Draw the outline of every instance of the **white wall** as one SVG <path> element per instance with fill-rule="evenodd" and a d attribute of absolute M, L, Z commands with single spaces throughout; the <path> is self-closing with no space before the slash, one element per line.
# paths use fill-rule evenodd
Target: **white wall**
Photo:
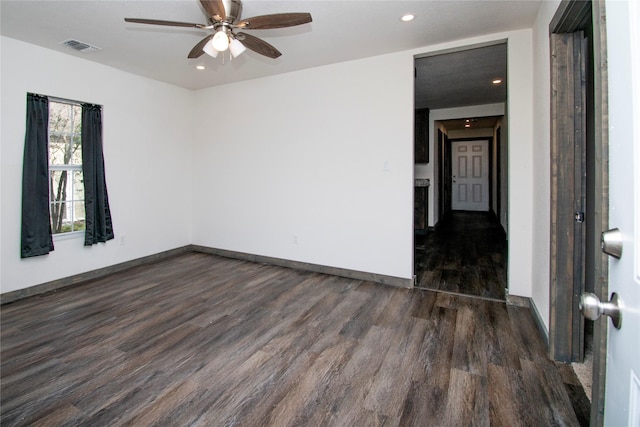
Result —
<path fill-rule="evenodd" d="M 505 122 L 507 135 L 508 159 L 508 202 L 509 208 L 507 217 L 509 245 L 508 273 L 509 293 L 513 295 L 532 297 L 532 284 L 531 280 L 533 251 L 532 240 L 535 233 L 532 226 L 535 215 L 541 215 L 539 211 L 534 210 L 531 196 L 534 184 L 532 155 L 534 150 L 533 129 L 533 77 L 532 31 L 526 30 L 518 33 L 517 37 L 510 38 L 508 44 L 508 105 Z M 526 51 L 519 50 L 526 46 Z"/>
<path fill-rule="evenodd" d="M 1 267 L 0 292 L 4 293 L 175 248 L 189 244 L 191 201 L 189 161 L 191 157 L 192 134 L 190 129 L 193 93 L 189 91 L 8 38 L 1 37 L 1 90 L 2 94 L 1 139 L 1 208 L 0 239 Z M 103 127 L 105 165 L 116 240 L 84 248 L 82 236 L 65 240 L 54 239 L 55 249 L 50 255 L 20 260 L 21 177 L 25 129 L 26 92 L 31 92 L 103 105 Z M 124 245 L 119 244 L 124 235 Z"/>
<path fill-rule="evenodd" d="M 534 96 L 533 100 L 534 110 L 533 135 L 535 148 L 532 154 L 534 177 L 534 184 L 531 196 L 533 208 L 536 213 L 533 217 L 532 228 L 534 232 L 532 238 L 533 245 L 532 262 L 532 299 L 547 329 L 549 328 L 549 308 L 550 242 L 550 67 L 549 24 L 561 2 L 554 0 L 542 2 L 533 31 L 534 43 Z"/>
<path fill-rule="evenodd" d="M 262 79 L 231 84 L 197 92 L 198 128 L 194 153 L 194 243 L 224 249 L 405 278 L 412 278 L 413 200 L 413 56 L 405 52 L 321 67 Z"/>

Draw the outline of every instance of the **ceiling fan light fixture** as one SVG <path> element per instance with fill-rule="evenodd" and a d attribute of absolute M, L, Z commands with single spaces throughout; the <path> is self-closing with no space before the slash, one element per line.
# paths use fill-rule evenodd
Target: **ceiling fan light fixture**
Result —
<path fill-rule="evenodd" d="M 231 55 L 235 58 L 241 54 L 246 50 L 246 47 L 238 40 L 234 38 L 232 38 L 229 43 L 229 48 Z"/>
<path fill-rule="evenodd" d="M 310 13 L 279 13 L 257 16 L 243 20 L 240 17 L 242 9 L 242 0 L 199 0 L 206 17 L 207 23 L 203 24 L 155 19 L 133 18 L 124 18 L 125 22 L 154 25 L 189 28 L 194 28 L 209 31 L 208 35 L 195 44 L 187 56 L 188 59 L 197 59 L 206 53 L 214 58 L 232 46 L 229 58 L 238 56 L 248 49 L 269 58 L 276 59 L 283 54 L 273 46 L 259 38 L 249 34 L 238 33 L 237 38 L 233 31 L 237 29 L 266 30 L 290 27 L 311 23 L 312 18 Z"/>
<path fill-rule="evenodd" d="M 224 29 L 216 32 L 212 39 L 211 43 L 213 47 L 219 52 L 227 50 L 229 46 L 229 37 Z"/>
<path fill-rule="evenodd" d="M 216 58 L 218 54 L 218 50 L 216 50 L 214 46 L 212 41 L 210 41 L 206 43 L 202 49 L 205 53 L 214 58 Z"/>

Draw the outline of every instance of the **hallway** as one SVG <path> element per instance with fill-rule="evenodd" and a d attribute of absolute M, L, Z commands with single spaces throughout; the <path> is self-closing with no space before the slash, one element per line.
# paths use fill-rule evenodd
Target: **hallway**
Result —
<path fill-rule="evenodd" d="M 425 236 L 416 236 L 415 245 L 415 263 L 416 287 L 499 300 L 505 300 L 507 255 L 507 240 L 504 232 L 493 214 L 486 212 L 467 212 L 455 211 L 447 214 L 441 221 L 436 229 Z"/>

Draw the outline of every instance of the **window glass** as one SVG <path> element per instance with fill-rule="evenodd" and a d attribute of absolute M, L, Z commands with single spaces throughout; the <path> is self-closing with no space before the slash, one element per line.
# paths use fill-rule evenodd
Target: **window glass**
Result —
<path fill-rule="evenodd" d="M 85 226 L 84 197 L 84 187 L 82 171 L 81 116 L 81 106 L 77 104 L 49 101 L 49 140 L 50 200 L 51 222 L 53 234 L 58 234 L 84 230 Z"/>
<path fill-rule="evenodd" d="M 50 102 L 49 133 L 49 147 L 50 163 L 53 165 L 65 165 L 69 164 L 78 165 L 82 165 L 81 138 L 81 105 L 69 104 L 54 102 Z"/>

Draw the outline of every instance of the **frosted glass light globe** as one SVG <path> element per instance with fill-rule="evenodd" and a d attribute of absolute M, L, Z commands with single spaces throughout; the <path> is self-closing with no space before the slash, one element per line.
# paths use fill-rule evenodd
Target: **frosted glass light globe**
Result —
<path fill-rule="evenodd" d="M 215 49 L 220 52 L 225 51 L 229 46 L 229 38 L 225 31 L 221 30 L 221 31 L 216 32 L 212 40 L 212 44 Z"/>
<path fill-rule="evenodd" d="M 229 49 L 234 58 L 235 58 L 241 54 L 246 50 L 246 48 L 240 41 L 236 39 L 232 39 L 229 45 Z"/>
<path fill-rule="evenodd" d="M 218 52 L 214 47 L 212 43 L 212 41 L 208 41 L 203 48 L 203 51 L 207 54 L 215 58 L 217 57 L 218 53 Z"/>

